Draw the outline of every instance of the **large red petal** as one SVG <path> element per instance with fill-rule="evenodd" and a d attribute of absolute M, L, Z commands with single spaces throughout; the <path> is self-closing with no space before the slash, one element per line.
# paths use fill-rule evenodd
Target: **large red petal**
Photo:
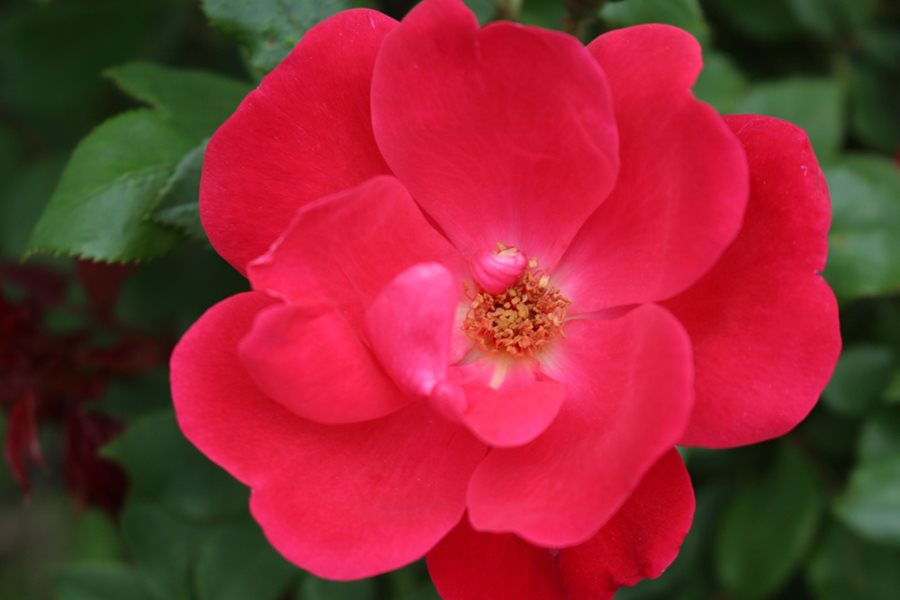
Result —
<path fill-rule="evenodd" d="M 686 327 L 693 342 L 696 366 L 696 405 L 682 444 L 727 447 L 757 442 L 782 435 L 799 423 L 811 410 L 833 371 L 841 347 L 837 306 L 832 292 L 821 276 L 827 253 L 827 233 L 830 223 L 830 205 L 826 184 L 804 131 L 788 123 L 768 117 L 738 116 L 726 119 L 745 147 L 751 174 L 751 198 L 741 233 L 712 271 L 688 291 L 665 303 Z"/>
<path fill-rule="evenodd" d="M 705 273 L 738 233 L 748 194 L 747 164 L 740 144 L 714 109 L 696 100 L 689 89 L 701 67 L 700 49 L 695 39 L 680 29 L 662 25 L 646 25 L 615 31 L 599 37 L 588 47 L 609 77 L 619 127 L 621 168 L 615 189 L 580 231 L 554 277 L 573 303 L 568 314 L 577 314 L 614 306 L 664 299 L 683 290 Z"/>
<path fill-rule="evenodd" d="M 301 419 L 261 393 L 246 372 L 237 354 L 237 345 L 248 332 L 257 313 L 273 302 L 261 293 L 246 293 L 228 299 L 209 310 L 184 336 L 174 351 L 171 363 L 172 392 L 179 423 L 186 436 L 209 457 L 252 488 L 251 510 L 272 543 L 288 559 L 320 576 L 336 579 L 359 578 L 394 569 L 422 556 L 458 522 L 464 511 L 466 482 L 484 453 L 484 447 L 463 429 L 432 413 L 426 403 L 416 403 L 385 418 L 360 424 L 327 426 Z"/>
<path fill-rule="evenodd" d="M 472 600 L 479 599 L 502 600 L 563 600 L 561 584 L 555 558 L 547 549 L 532 545 L 511 534 L 494 534 L 475 531 L 464 517 L 454 530 L 449 533 L 427 556 L 427 564 L 430 576 L 442 600 Z"/>
<path fill-rule="evenodd" d="M 328 298 L 358 331 L 363 329 L 363 312 L 394 277 L 417 263 L 436 262 L 445 266 L 454 274 L 461 274 L 465 268 L 454 248 L 427 221 L 402 185 L 393 177 L 377 177 L 349 190 L 325 198 L 301 210 L 283 235 L 266 254 L 251 263 L 249 277 L 255 289 L 263 290 L 299 303 L 307 302 L 309 298 Z"/>
<path fill-rule="evenodd" d="M 566 335 L 554 355 L 541 363 L 548 376 L 567 385 L 569 393 L 555 422 L 532 443 L 518 448 L 494 449 L 474 473 L 468 492 L 470 518 L 476 528 L 484 531 L 513 532 L 538 545 L 562 547 L 586 541 L 621 506 L 647 471 L 682 435 L 693 403 L 691 344 L 681 325 L 664 309 L 648 304 L 614 320 L 584 319 L 567 322 Z"/>
<path fill-rule="evenodd" d="M 389 171 L 375 145 L 370 120 L 370 83 L 375 56 L 385 35 L 396 26 L 396 22 L 376 11 L 353 10 L 340 13 L 309 30 L 291 54 L 245 99 L 234 115 L 215 133 L 206 150 L 200 196 L 200 210 L 204 228 L 217 251 L 242 273 L 248 262 L 263 253 L 281 233 L 299 207 L 311 201 Z"/>
<path fill-rule="evenodd" d="M 320 303 L 307 305 L 279 304 L 261 312 L 250 331 L 239 344 L 239 352 L 244 365 L 253 379 L 263 392 L 299 416 L 323 423 L 346 423 L 362 421 L 387 415 L 408 403 L 411 399 L 396 387 L 378 363 L 358 333 L 330 304 Z"/>
<path fill-rule="evenodd" d="M 372 92 L 372 117 L 377 142 L 392 170 L 466 257 L 494 248 L 499 241 L 537 258 L 544 268 L 551 268 L 589 214 L 602 202 L 612 185 L 618 165 L 616 129 L 606 79 L 597 64 L 574 38 L 558 33 L 501 22 L 479 30 L 475 18 L 459 0 L 427 0 L 415 7 L 384 43 L 376 61 Z"/>
<path fill-rule="evenodd" d="M 558 550 L 535 546 L 513 535 L 478 532 L 464 518 L 427 556 L 429 572 L 443 600 L 469 600 L 475 598 L 489 598 L 493 600 L 517 600 L 524 598 L 539 600 L 610 600 L 619 587 L 633 585 L 642 579 L 658 577 L 674 560 L 691 525 L 695 503 L 690 478 L 677 452 L 671 449 L 649 470 L 628 500 L 597 534 L 583 544 Z"/>
<path fill-rule="evenodd" d="M 598 600 L 606 597 L 611 598 L 619 587 L 636 585 L 641 579 L 658 577 L 675 559 L 692 522 L 695 506 L 693 491 L 689 475 L 677 451 L 672 449 L 658 461 L 644 477 L 634 493 L 598 534 L 583 544 L 561 550 L 559 566 L 567 593 L 567 600 Z"/>

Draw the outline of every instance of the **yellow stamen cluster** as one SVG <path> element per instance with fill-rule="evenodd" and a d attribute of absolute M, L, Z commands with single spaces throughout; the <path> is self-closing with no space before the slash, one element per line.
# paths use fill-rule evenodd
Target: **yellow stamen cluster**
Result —
<path fill-rule="evenodd" d="M 462 328 L 483 352 L 506 353 L 515 357 L 531 357 L 551 340 L 558 337 L 564 337 L 563 324 L 569 302 L 558 289 L 551 287 L 549 276 L 537 269 L 537 262 L 532 258 L 519 281 L 500 294 L 491 294 L 483 290 L 466 290 L 470 303 Z"/>

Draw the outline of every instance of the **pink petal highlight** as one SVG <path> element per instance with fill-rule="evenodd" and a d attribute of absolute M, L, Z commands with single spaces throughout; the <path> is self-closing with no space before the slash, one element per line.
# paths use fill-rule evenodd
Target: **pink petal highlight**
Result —
<path fill-rule="evenodd" d="M 431 395 L 436 385 L 447 378 L 451 337 L 461 285 L 446 268 L 436 263 L 426 263 L 413 266 L 394 278 L 378 295 L 365 315 L 365 329 L 373 351 L 384 368 L 399 387 L 414 396 L 427 397 Z"/>

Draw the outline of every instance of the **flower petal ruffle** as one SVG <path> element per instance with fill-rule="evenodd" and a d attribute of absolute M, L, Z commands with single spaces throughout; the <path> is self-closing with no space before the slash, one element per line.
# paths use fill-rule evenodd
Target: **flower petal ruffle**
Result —
<path fill-rule="evenodd" d="M 588 215 L 604 200 L 613 183 L 618 166 L 616 128 L 606 79 L 595 61 L 575 39 L 559 33 L 502 22 L 479 29 L 474 16 L 459 0 L 426 0 L 414 8 L 395 31 L 386 38 L 377 57 L 372 86 L 372 120 L 377 142 L 392 170 L 467 259 L 501 242 L 536 258 L 544 269 L 551 269 Z"/>
<path fill-rule="evenodd" d="M 246 335 L 258 313 L 273 304 L 264 294 L 250 292 L 232 297 L 211 308 L 181 339 L 171 359 L 172 393 L 180 426 L 187 437 L 210 458 L 252 488 L 251 511 L 272 544 L 292 562 L 320 576 L 335 579 L 360 578 L 395 569 L 420 557 L 457 524 L 464 512 L 466 483 L 485 450 L 466 430 L 434 414 L 425 403 L 416 403 L 385 418 L 354 425 L 325 426 L 301 419 L 264 395 L 250 379 L 237 353 L 237 344 Z"/>
<path fill-rule="evenodd" d="M 621 170 L 612 193 L 579 232 L 553 276 L 571 302 L 570 316 L 616 306 L 662 300 L 683 290 L 706 273 L 738 233 L 748 197 L 747 166 L 742 147 L 716 111 L 693 97 L 690 88 L 701 68 L 700 46 L 691 35 L 679 29 L 663 25 L 645 25 L 614 31 L 598 37 L 588 48 L 609 77 L 619 130 Z"/>
<path fill-rule="evenodd" d="M 568 394 L 557 418 L 534 442 L 520 447 L 493 449 L 474 473 L 468 492 L 469 518 L 478 530 L 515 533 L 537 545 L 561 547 L 581 543 L 593 535 L 621 506 L 650 467 L 682 436 L 693 402 L 693 369 L 690 342 L 683 328 L 669 312 L 655 305 L 644 305 L 615 320 L 579 319 L 566 323 L 567 340 L 542 366 L 548 376 L 567 385 Z"/>
<path fill-rule="evenodd" d="M 364 9 L 341 12 L 309 30 L 289 56 L 243 101 L 233 116 L 218 129 L 206 149 L 200 195 L 200 213 L 205 231 L 217 252 L 243 274 L 248 262 L 265 252 L 302 205 L 389 171 L 376 146 L 371 127 L 370 106 L 371 77 L 375 58 L 384 36 L 398 25 L 394 20 L 378 12 Z"/>
<path fill-rule="evenodd" d="M 830 206 L 826 183 L 805 133 L 794 125 L 774 118 L 754 116 L 727 117 L 727 122 L 744 145 L 750 167 L 751 195 L 742 231 L 710 273 L 685 292 L 665 304 L 687 328 L 693 344 L 696 367 L 696 404 L 686 433 L 680 444 L 713 447 L 729 447 L 762 441 L 787 433 L 810 412 L 830 377 L 841 348 L 837 303 L 831 290 L 821 275 L 827 252 L 827 233 L 830 223 Z"/>

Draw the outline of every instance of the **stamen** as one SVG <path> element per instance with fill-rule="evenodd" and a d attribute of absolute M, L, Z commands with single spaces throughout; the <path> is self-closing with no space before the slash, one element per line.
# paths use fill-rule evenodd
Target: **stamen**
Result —
<path fill-rule="evenodd" d="M 479 286 L 476 290 L 465 289 L 466 295 L 471 302 L 462 328 L 482 351 L 490 353 L 504 353 L 516 357 L 532 357 L 544 346 L 556 337 L 564 337 L 563 326 L 567 308 L 570 302 L 559 290 L 550 285 L 550 276 L 538 269 L 538 262 L 533 258 L 529 258 L 520 276 L 511 285 L 499 292 L 488 290 L 476 279 Z M 517 250 L 517 256 L 524 258 Z"/>

